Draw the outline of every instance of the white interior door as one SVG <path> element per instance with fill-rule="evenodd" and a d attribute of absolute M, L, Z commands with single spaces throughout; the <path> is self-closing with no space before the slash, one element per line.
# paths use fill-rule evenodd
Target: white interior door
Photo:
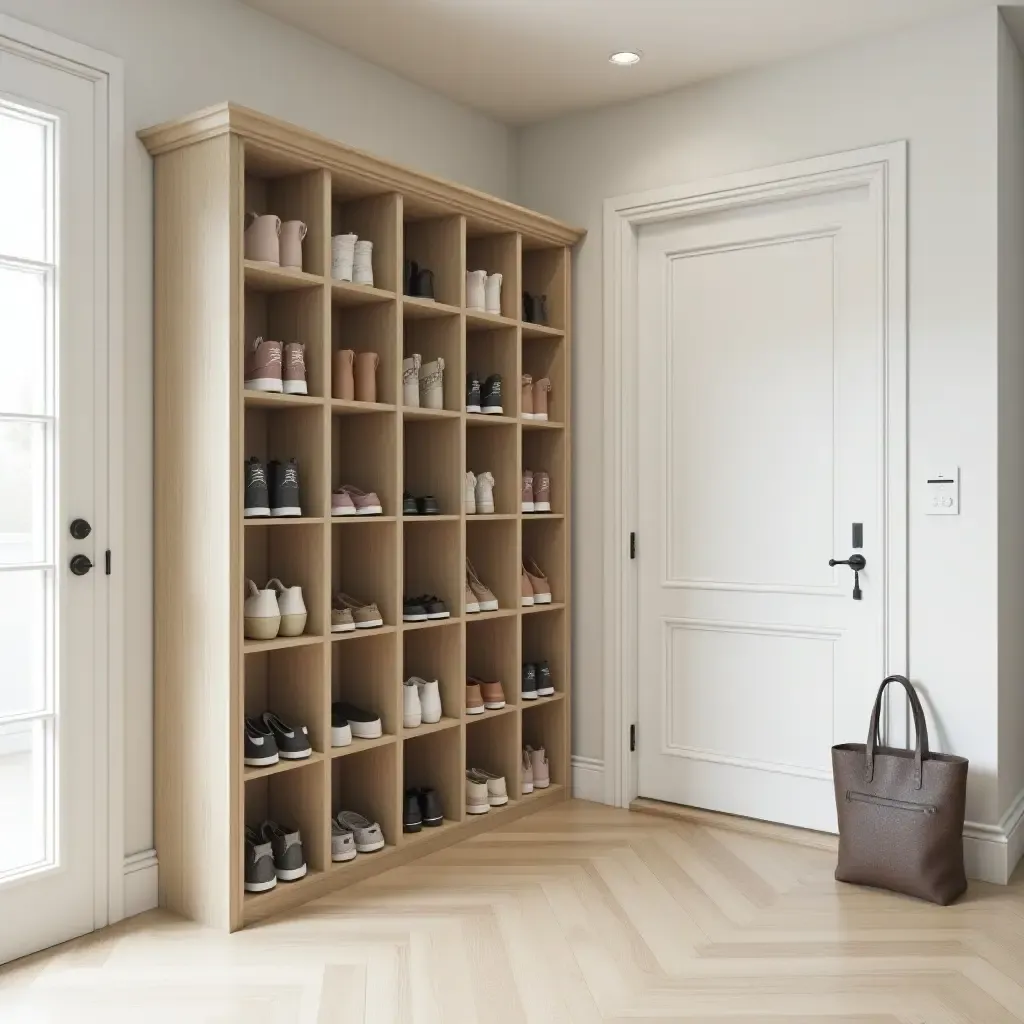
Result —
<path fill-rule="evenodd" d="M 641 796 L 821 830 L 836 830 L 829 747 L 860 736 L 884 666 L 884 430 L 883 257 L 879 221 L 867 187 L 852 187 L 806 197 L 762 202 L 643 227 L 638 249 L 638 618 L 638 789 Z M 858 553 L 868 562 L 859 579 L 863 600 L 853 600 L 854 572 L 828 562 Z M 854 551 L 854 524 L 859 524 L 863 547 Z"/>
<path fill-rule="evenodd" d="M 102 563 L 95 532 L 80 541 L 70 536 L 70 522 L 80 518 L 95 526 L 96 496 L 105 485 L 106 411 L 96 403 L 97 341 L 95 334 L 95 129 L 93 83 L 73 74 L 0 48 L 0 483 L 0 819 L 0 963 L 94 928 L 97 856 L 94 692 L 102 566 L 79 576 L 69 570 L 76 553 Z"/>

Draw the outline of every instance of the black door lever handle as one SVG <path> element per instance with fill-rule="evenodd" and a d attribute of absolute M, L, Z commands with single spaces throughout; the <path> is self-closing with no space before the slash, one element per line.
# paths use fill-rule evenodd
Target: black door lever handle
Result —
<path fill-rule="evenodd" d="M 841 565 L 847 565 L 856 572 L 863 571 L 867 564 L 866 559 L 863 555 L 857 554 L 852 554 L 849 559 L 843 560 L 829 559 L 830 568 Z"/>

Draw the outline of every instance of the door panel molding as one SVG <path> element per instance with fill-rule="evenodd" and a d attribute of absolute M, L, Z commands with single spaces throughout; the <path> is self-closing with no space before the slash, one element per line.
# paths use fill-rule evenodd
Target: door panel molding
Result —
<path fill-rule="evenodd" d="M 604 367 L 606 428 L 604 434 L 604 717 L 605 803 L 626 808 L 637 795 L 637 754 L 630 751 L 629 726 L 637 721 L 637 562 L 630 559 L 630 535 L 637 523 L 637 392 L 638 240 L 641 226 L 775 201 L 827 195 L 858 187 L 867 190 L 883 247 L 882 272 L 884 455 L 879 468 L 885 530 L 884 657 L 887 671 L 907 673 L 907 142 L 897 142 L 605 200 L 604 209 Z M 680 579 L 671 584 L 681 589 L 722 589 L 766 592 L 764 585 Z M 907 729 L 905 702 L 894 695 L 888 708 L 886 731 L 897 740 Z M 822 593 L 818 588 L 769 587 L 767 592 Z M 845 593 L 837 583 L 835 594 Z"/>

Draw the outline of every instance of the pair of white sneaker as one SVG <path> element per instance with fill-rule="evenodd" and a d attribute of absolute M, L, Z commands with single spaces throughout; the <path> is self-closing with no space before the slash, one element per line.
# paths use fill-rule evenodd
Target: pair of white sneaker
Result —
<path fill-rule="evenodd" d="M 464 499 L 464 510 L 467 515 L 478 514 L 493 514 L 495 510 L 493 491 L 494 483 L 494 476 L 488 471 L 483 473 L 478 476 L 468 470 L 465 476 Z"/>
<path fill-rule="evenodd" d="M 442 706 L 439 691 L 439 684 L 437 680 L 429 681 L 420 677 L 412 676 L 404 682 L 403 724 L 405 728 L 416 728 L 423 724 L 433 724 L 439 722 L 442 716 Z"/>

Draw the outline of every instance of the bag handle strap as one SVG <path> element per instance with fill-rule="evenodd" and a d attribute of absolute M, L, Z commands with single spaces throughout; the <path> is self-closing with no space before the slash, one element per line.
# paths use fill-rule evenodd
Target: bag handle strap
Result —
<path fill-rule="evenodd" d="M 915 789 L 922 789 L 922 764 L 929 751 L 927 725 L 923 709 L 913 684 L 906 677 L 899 675 L 889 675 L 880 685 L 872 711 L 865 753 L 865 780 L 870 783 L 873 777 L 875 745 L 879 742 L 878 737 L 881 704 L 884 693 L 891 682 L 898 682 L 903 686 L 909 701 L 914 719 L 916 734 L 916 742 L 914 763 L 915 769 Z"/>

